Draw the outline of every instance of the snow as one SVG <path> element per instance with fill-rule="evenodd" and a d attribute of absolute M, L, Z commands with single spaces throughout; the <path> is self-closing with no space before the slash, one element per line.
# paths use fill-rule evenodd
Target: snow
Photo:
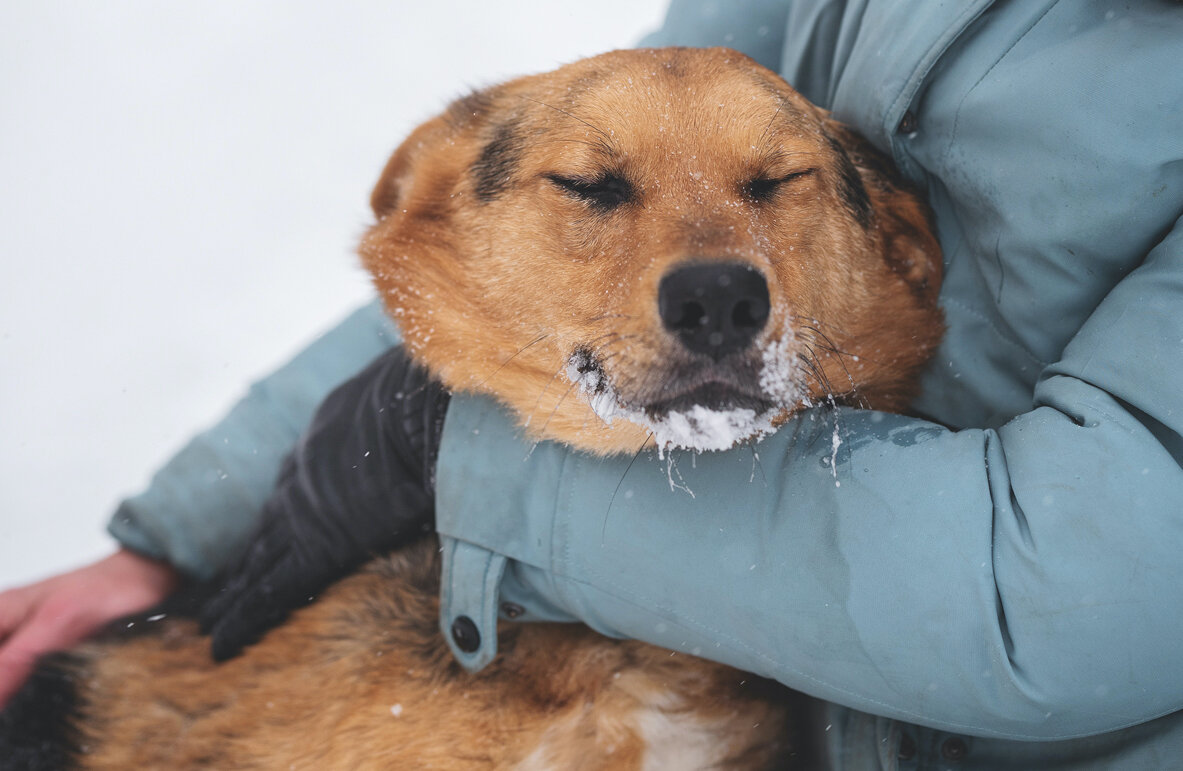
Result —
<path fill-rule="evenodd" d="M 842 443 L 838 419 L 835 414 L 834 420 L 834 424 L 831 437 L 831 453 L 829 463 L 831 472 L 835 481 L 835 487 L 841 487 L 841 482 L 838 478 L 837 463 L 837 456 Z"/>
<path fill-rule="evenodd" d="M 579 349 L 567 361 L 566 375 L 579 390 L 597 416 L 608 424 L 619 418 L 638 424 L 650 431 L 660 456 L 671 449 L 686 449 L 698 452 L 727 450 L 743 441 L 756 441 L 774 432 L 773 421 L 785 407 L 795 406 L 807 398 L 803 375 L 796 355 L 795 338 L 790 329 L 779 338 L 766 343 L 761 353 L 762 366 L 759 378 L 760 389 L 778 406 L 760 413 L 748 408 L 713 410 L 697 404 L 688 410 L 670 412 L 657 419 L 640 409 L 628 406 L 589 352 Z M 671 465 L 668 469 L 671 487 L 685 488 L 675 483 L 673 477 L 676 470 Z"/>
<path fill-rule="evenodd" d="M 797 355 L 796 339 L 791 329 L 787 329 L 780 338 L 766 344 L 762 353 L 763 366 L 760 376 L 760 387 L 770 397 L 782 404 L 795 404 L 805 396 L 803 384 L 805 380 Z"/>
<path fill-rule="evenodd" d="M 529 0 L 508 4 L 469 2 L 411 3 L 212 0 L 198 4 L 122 0 L 112 3 L 0 3 L 0 233 L 0 427 L 0 588 L 96 559 L 114 547 L 102 526 L 119 499 L 143 486 L 152 471 L 196 429 L 215 420 L 248 386 L 372 294 L 352 250 L 369 219 L 368 194 L 391 150 L 408 131 L 467 89 L 631 43 L 660 22 L 666 0 L 612 0 L 586 5 Z"/>
<path fill-rule="evenodd" d="M 679 448 L 703 451 L 719 451 L 729 449 L 739 441 L 761 438 L 773 431 L 772 420 L 780 411 L 773 410 L 758 414 L 752 409 L 739 408 L 723 411 L 708 409 L 698 405 L 685 412 L 671 412 L 658 421 L 643 415 L 633 418 L 651 431 L 659 448 Z"/>

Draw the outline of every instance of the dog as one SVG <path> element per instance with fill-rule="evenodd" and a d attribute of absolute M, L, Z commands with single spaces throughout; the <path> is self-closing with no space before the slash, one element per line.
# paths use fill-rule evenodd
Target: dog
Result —
<path fill-rule="evenodd" d="M 515 413 L 526 435 L 596 454 L 720 450 L 765 436 L 803 408 L 836 404 L 904 410 L 944 329 L 937 298 L 943 264 L 925 206 L 868 143 L 751 59 L 728 49 L 655 49 L 612 52 L 470 94 L 413 132 L 388 162 L 370 199 L 377 219 L 358 250 L 412 357 L 452 391 L 489 394 Z M 578 625 L 501 625 L 499 657 L 476 675 L 454 662 L 438 630 L 438 548 L 429 540 L 369 563 L 234 660 L 214 665 L 194 622 L 171 617 L 138 634 L 114 634 L 45 663 L 15 703 L 0 743 L 30 768 L 124 769 L 141 768 L 739 769 L 809 767 L 796 695 L 777 685 L 705 660 L 670 654 L 640 642 L 605 639 Z"/>

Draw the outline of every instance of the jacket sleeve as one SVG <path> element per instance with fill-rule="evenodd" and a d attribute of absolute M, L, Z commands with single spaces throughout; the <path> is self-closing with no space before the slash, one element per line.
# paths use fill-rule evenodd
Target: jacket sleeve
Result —
<path fill-rule="evenodd" d="M 453 398 L 438 466 L 437 520 L 440 532 L 512 557 L 500 596 L 524 606 L 533 618 L 582 619 L 605 634 L 632 637 L 737 666 L 855 709 L 950 730 L 1015 739 L 1052 740 L 1115 730 L 1183 708 L 1183 667 L 1177 649 L 1183 634 L 1183 388 L 1183 223 L 1107 296 L 1038 383 L 1032 409 L 996 430 L 952 431 L 914 419 L 865 411 L 811 411 L 754 448 L 660 460 L 594 459 L 545 442 L 530 452 L 504 413 L 474 398 Z"/>
<path fill-rule="evenodd" d="M 275 372 L 256 383 L 219 423 L 196 436 L 153 475 L 147 490 L 122 502 L 108 523 L 108 531 L 126 547 L 168 561 L 185 573 L 201 579 L 210 578 L 241 550 L 279 473 L 281 462 L 310 421 L 317 405 L 332 389 L 400 340 L 377 300 L 354 313 Z"/>
<path fill-rule="evenodd" d="M 788 0 L 735 0 L 726 4 L 707 0 L 671 0 L 661 27 L 640 40 L 638 45 L 648 47 L 675 46 L 708 47 L 722 46 L 737 50 L 751 57 L 764 66 L 780 73 L 801 93 L 813 103 L 828 108 L 832 101 L 834 66 L 845 50 L 842 22 L 849 3 L 845 0 L 811 0 L 807 3 Z"/>
<path fill-rule="evenodd" d="M 789 0 L 738 0 L 728 3 L 706 2 L 702 0 L 671 0 L 661 27 L 638 41 L 641 47 L 685 46 L 694 47 L 730 47 L 751 57 L 770 69 L 778 70 L 784 45 L 789 14 Z"/>

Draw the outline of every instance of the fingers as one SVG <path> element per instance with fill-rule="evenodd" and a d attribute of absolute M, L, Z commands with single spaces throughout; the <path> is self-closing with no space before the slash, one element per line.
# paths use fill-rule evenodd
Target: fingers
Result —
<path fill-rule="evenodd" d="M 37 607 L 27 619 L 13 631 L 0 649 L 0 707 L 7 703 L 28 677 L 40 658 L 47 653 L 68 647 L 80 641 L 103 622 L 95 620 L 86 607 L 77 604 L 47 601 Z"/>
<path fill-rule="evenodd" d="M 30 674 L 39 655 L 26 649 L 26 643 L 21 640 L 19 632 L 27 622 L 42 594 L 38 589 L 38 584 L 0 592 L 0 710 L 4 707 Z"/>
<path fill-rule="evenodd" d="M 122 550 L 88 566 L 24 587 L 0 594 L 0 706 L 16 692 L 44 654 L 72 646 L 116 618 L 145 609 L 163 599 L 176 583 L 177 577 L 173 569 L 157 561 Z"/>
<path fill-rule="evenodd" d="M 20 627 L 28 617 L 36 603 L 40 593 L 36 591 L 36 586 L 30 586 L 10 590 L 0 593 L 0 645 Z"/>
<path fill-rule="evenodd" d="M 30 655 L 26 652 L 19 649 L 10 650 L 7 646 L 0 653 L 0 709 L 1 711 L 29 677 L 39 657 Z"/>

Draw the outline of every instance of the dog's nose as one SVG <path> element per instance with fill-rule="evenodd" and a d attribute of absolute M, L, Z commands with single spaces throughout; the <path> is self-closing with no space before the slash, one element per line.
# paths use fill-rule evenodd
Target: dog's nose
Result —
<path fill-rule="evenodd" d="M 749 264 L 740 262 L 690 263 L 677 267 L 663 277 L 658 288 L 659 315 L 666 329 L 672 333 L 691 351 L 709 356 L 716 361 L 746 348 L 763 328 L 769 315 L 770 301 L 767 283 L 761 273 Z"/>

